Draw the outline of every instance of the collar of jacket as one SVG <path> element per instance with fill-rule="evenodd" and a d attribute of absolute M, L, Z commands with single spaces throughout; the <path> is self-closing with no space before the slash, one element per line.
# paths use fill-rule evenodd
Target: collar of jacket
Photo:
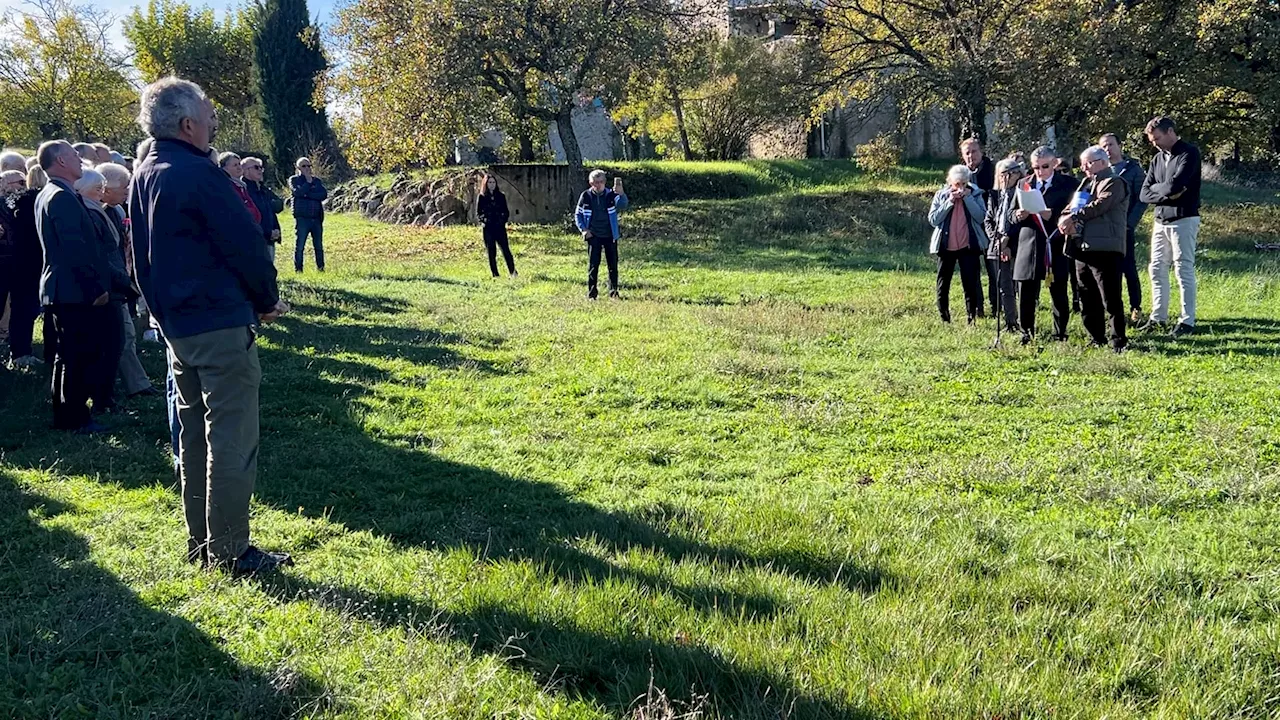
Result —
<path fill-rule="evenodd" d="M 172 146 L 172 149 L 181 149 L 196 155 L 208 158 L 208 151 L 201 151 L 195 146 L 183 140 L 175 138 L 157 139 L 152 149 L 156 149 L 161 145 Z"/>
<path fill-rule="evenodd" d="M 232 176 L 228 175 L 228 177 L 232 182 L 235 185 L 242 189 L 247 189 L 246 181 L 242 179 L 236 178 Z"/>
<path fill-rule="evenodd" d="M 51 183 L 55 184 L 67 191 L 76 194 L 72 183 L 62 178 L 56 177 L 50 177 L 49 179 Z"/>
<path fill-rule="evenodd" d="M 1094 175 L 1091 179 L 1093 183 L 1097 182 L 1104 179 L 1110 178 L 1115 176 L 1116 172 L 1114 167 L 1107 167 L 1102 171 Z"/>
<path fill-rule="evenodd" d="M 86 197 L 81 196 L 81 199 L 84 205 L 89 208 L 97 211 L 105 213 L 103 204 L 101 202 L 92 200 Z"/>

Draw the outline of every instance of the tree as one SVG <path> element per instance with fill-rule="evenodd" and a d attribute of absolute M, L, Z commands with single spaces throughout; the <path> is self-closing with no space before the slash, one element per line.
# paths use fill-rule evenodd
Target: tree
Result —
<path fill-rule="evenodd" d="M 20 10 L 9 10 L 2 21 L 4 36 L 0 43 L 0 132 L 7 142 L 34 145 L 43 140 L 64 137 L 79 140 L 102 140 L 123 146 L 131 144 L 139 134 L 133 122 L 138 96 L 125 75 L 126 62 L 110 45 L 107 34 L 112 18 L 90 6 L 76 6 L 65 0 L 31 0 Z"/>
<path fill-rule="evenodd" d="M 306 0 L 258 0 L 249 11 L 254 46 L 253 85 L 262 104 L 262 116 L 270 138 L 271 152 L 276 161 L 278 172 L 292 168 L 292 160 L 303 155 L 315 155 L 314 160 L 328 165 L 336 177 L 349 175 L 349 167 L 339 150 L 327 117 L 322 94 L 317 91 L 317 82 L 328 69 L 328 63 L 320 45 L 318 28 L 310 23 Z"/>
<path fill-rule="evenodd" d="M 555 122 L 569 164 L 581 168 L 583 159 L 571 122 L 573 111 L 595 97 L 618 97 L 634 63 L 649 61 L 658 42 L 661 19 L 673 11 L 664 0 L 605 0 L 587 3 L 572 0 L 358 0 L 343 11 L 337 34 L 349 66 L 335 78 L 338 89 L 350 93 L 362 109 L 360 141 L 403 162 L 439 158 L 454 136 L 476 134 L 497 124 L 521 139 L 521 155 L 532 154 L 532 128 Z"/>

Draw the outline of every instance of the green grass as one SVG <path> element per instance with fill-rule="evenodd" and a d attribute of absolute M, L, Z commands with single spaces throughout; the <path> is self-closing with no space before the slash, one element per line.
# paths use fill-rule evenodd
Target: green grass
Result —
<path fill-rule="evenodd" d="M 0 630 L 8 656 L 0 672 L 0 717 L 863 718 L 1273 718 L 1280 712 L 1280 418 L 1280 261 L 1251 247 L 1280 228 L 1276 193 L 1210 191 L 1200 261 L 1201 333 L 1186 341 L 1139 337 L 1127 356 L 1084 350 L 1077 319 L 1072 343 L 989 351 L 990 328 L 945 327 L 936 320 L 922 214 L 936 178 L 914 169 L 884 183 L 801 163 L 790 181 L 762 182 L 745 197 L 642 203 L 623 219 L 623 303 L 583 301 L 584 246 L 557 227 L 521 227 L 513 234 L 521 278 L 489 280 L 476 230 L 382 227 L 348 215 L 328 219 L 329 274 L 294 277 L 283 253 L 284 291 L 296 310 L 263 333 L 262 453 L 253 528 L 260 545 L 293 551 L 299 564 L 275 577 L 241 581 L 184 564 L 184 531 L 168 465 L 162 402 L 138 402 L 100 439 L 50 434 L 44 374 L 0 372 Z M 162 353 L 147 345 L 143 363 L 160 378 Z"/>

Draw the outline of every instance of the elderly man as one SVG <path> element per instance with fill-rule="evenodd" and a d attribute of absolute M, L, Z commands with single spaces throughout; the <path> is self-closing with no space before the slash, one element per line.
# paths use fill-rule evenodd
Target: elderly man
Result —
<path fill-rule="evenodd" d="M 111 148 L 107 145 L 103 143 L 92 143 L 95 153 L 94 165 L 112 162 Z"/>
<path fill-rule="evenodd" d="M 108 306 L 113 322 L 105 323 L 100 329 L 100 342 L 106 358 L 95 369 L 90 396 L 95 413 L 115 411 L 117 404 L 114 397 L 114 382 L 125 343 L 126 334 L 121 319 L 127 312 L 128 304 L 138 296 L 130 282 L 119 287 L 113 287 L 110 293 Z M 95 169 L 86 168 L 73 186 L 88 211 L 96 230 L 96 240 L 115 277 L 129 277 L 122 252 L 123 238 L 111 221 L 103 204 L 106 182 L 105 177 Z"/>
<path fill-rule="evenodd" d="M 1151 244 L 1150 274 L 1152 283 L 1153 305 L 1151 316 L 1142 329 L 1147 332 L 1164 328 L 1168 318 L 1170 297 L 1169 268 L 1171 262 L 1176 272 L 1181 293 L 1181 311 L 1178 323 L 1171 334 L 1176 338 L 1193 333 L 1196 320 L 1196 294 L 1195 251 L 1200 227 L 1201 153 L 1197 147 L 1179 138 L 1174 119 L 1164 116 L 1151 119 L 1146 128 L 1146 135 L 1157 151 L 1142 186 L 1141 201 L 1155 207 Z"/>
<path fill-rule="evenodd" d="M 608 292 L 611 299 L 621 299 L 618 287 L 618 260 L 617 243 L 620 238 L 618 214 L 628 206 L 629 201 L 624 191 L 621 178 L 616 176 L 612 190 L 605 187 L 606 175 L 604 170 L 592 170 L 589 176 L 590 187 L 581 194 L 575 211 L 575 223 L 589 247 L 588 288 L 587 298 L 594 301 L 598 296 L 598 275 L 601 252 L 605 255 L 608 272 Z"/>
<path fill-rule="evenodd" d="M 283 211 L 284 203 L 264 182 L 264 166 L 261 159 L 254 157 L 246 157 L 241 162 L 243 177 L 248 194 L 253 201 L 260 214 L 264 240 L 267 246 L 269 256 L 274 263 L 276 254 L 276 244 L 281 243 L 281 231 L 278 214 Z"/>
<path fill-rule="evenodd" d="M 1121 143 L 1115 134 L 1107 133 L 1100 138 L 1098 146 L 1107 152 L 1109 160 L 1117 177 L 1124 181 L 1129 195 L 1127 221 L 1126 252 L 1123 270 L 1130 308 L 1129 322 L 1135 326 L 1143 320 L 1142 305 L 1142 289 L 1136 263 L 1136 228 L 1147 206 L 1141 200 L 1140 195 L 1145 179 L 1145 173 L 1140 163 L 1124 154 Z"/>
<path fill-rule="evenodd" d="M 1082 322 L 1091 339 L 1091 345 L 1103 347 L 1108 341 L 1103 311 L 1109 316 L 1111 328 L 1110 346 L 1116 353 L 1123 352 L 1126 346 L 1126 322 L 1121 289 L 1126 227 L 1129 208 L 1127 185 L 1115 174 L 1105 150 L 1096 146 L 1086 149 L 1080 156 L 1082 170 L 1086 173 L 1084 204 L 1059 219 L 1058 228 L 1067 237 L 1069 254 L 1074 258 L 1081 287 Z"/>
<path fill-rule="evenodd" d="M 104 329 L 118 326 L 118 313 L 113 315 L 110 300 L 112 292 L 123 292 L 130 286 L 127 276 L 114 274 L 110 260 L 102 250 L 96 228 L 86 208 L 73 189 L 73 184 L 83 176 L 82 160 L 67 141 L 51 141 L 41 145 L 37 156 L 50 181 L 36 199 L 35 210 L 37 231 L 44 254 L 44 265 L 40 287 L 41 303 L 48 309 L 57 350 L 53 365 L 52 391 L 55 428 L 87 433 L 102 432 L 105 428 L 92 420 L 88 403 L 102 365 L 118 358 L 104 351 Z"/>
<path fill-rule="evenodd" d="M 253 219 L 257 224 L 261 224 L 261 212 L 248 194 L 247 187 L 243 180 L 243 172 L 240 155 L 227 151 L 219 154 L 217 161 L 220 168 L 226 173 L 232 184 L 233 190 Z"/>
<path fill-rule="evenodd" d="M 317 269 L 324 273 L 325 265 L 323 242 L 324 201 L 327 196 L 327 191 L 320 179 L 312 176 L 313 165 L 309 158 L 303 157 L 296 161 L 297 174 L 289 179 L 293 200 L 293 212 L 296 227 L 295 272 L 302 273 L 304 265 L 304 252 L 308 235 L 312 238 Z"/>
<path fill-rule="evenodd" d="M 256 479 L 259 444 L 259 395 L 261 372 L 255 342 L 258 322 L 271 322 L 289 309 L 279 298 L 274 270 L 263 247 L 260 230 L 217 165 L 209 160 L 210 137 L 218 125 L 213 105 L 198 85 L 172 76 L 146 86 L 140 97 L 139 125 L 155 140 L 147 155 L 139 161 L 130 194 L 130 216 L 133 220 L 135 272 L 148 306 L 162 330 L 171 354 L 179 421 L 179 471 L 188 536 L 187 557 L 192 562 L 221 566 L 239 574 L 271 569 L 290 562 L 288 555 L 264 552 L 250 543 L 249 503 Z"/>
<path fill-rule="evenodd" d="M 106 183 L 102 201 L 104 212 L 121 241 L 120 252 L 131 276 L 133 275 L 133 253 L 130 226 L 124 206 L 128 199 L 130 174 L 124 166 L 113 163 L 100 164 L 96 169 L 104 178 Z M 124 340 L 117 373 L 125 394 L 129 398 L 158 395 L 158 391 L 153 386 L 137 355 L 136 342 L 136 329 L 133 312 L 127 304 L 122 306 L 122 320 L 124 331 Z"/>
<path fill-rule="evenodd" d="M 25 175 L 27 168 L 27 158 L 15 151 L 8 150 L 0 154 L 0 172 L 17 171 L 21 172 Z"/>
<path fill-rule="evenodd" d="M 1057 152 L 1052 147 L 1040 146 L 1031 153 L 1031 167 L 1033 175 L 1027 183 L 1028 187 L 1039 191 L 1049 212 L 1045 222 L 1046 228 L 1054 228 L 1073 197 L 1078 184 L 1075 179 L 1058 171 L 1059 164 Z M 1066 341 L 1072 306 L 1070 300 L 1070 284 L 1074 276 L 1074 264 L 1064 253 L 1064 238 L 1060 232 L 1051 232 L 1050 243 L 1051 262 L 1049 272 L 1051 276 L 1049 288 L 1053 321 L 1053 340 Z"/>
<path fill-rule="evenodd" d="M 97 158 L 97 152 L 95 147 L 89 143 L 80 142 L 73 145 L 74 149 L 82 161 L 82 164 L 86 164 L 91 167 L 96 164 Z"/>

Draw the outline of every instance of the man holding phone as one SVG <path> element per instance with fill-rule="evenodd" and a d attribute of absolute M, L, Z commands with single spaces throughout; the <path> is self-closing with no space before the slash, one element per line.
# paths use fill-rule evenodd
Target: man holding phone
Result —
<path fill-rule="evenodd" d="M 594 300 L 598 297 L 598 275 L 600 258 L 602 251 L 607 261 L 609 298 L 621 299 L 618 287 L 618 261 L 617 242 L 620 237 L 618 221 L 618 214 L 628 206 L 628 199 L 624 192 L 621 178 L 615 177 L 613 189 L 606 189 L 606 172 L 596 169 L 589 174 L 590 187 L 581 194 L 575 211 L 575 222 L 589 248 L 588 289 L 587 299 Z"/>

